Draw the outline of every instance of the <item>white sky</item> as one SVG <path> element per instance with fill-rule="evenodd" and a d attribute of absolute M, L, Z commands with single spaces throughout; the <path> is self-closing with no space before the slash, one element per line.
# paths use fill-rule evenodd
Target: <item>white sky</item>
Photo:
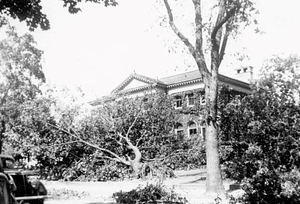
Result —
<path fill-rule="evenodd" d="M 133 72 L 154 78 L 158 78 L 195 68 L 187 68 L 184 61 L 190 57 L 179 53 L 169 53 L 170 44 L 175 37 L 170 28 L 158 26 L 162 19 L 157 16 L 164 14 L 165 10 L 160 4 L 153 5 L 154 0 L 119 0 L 119 6 L 106 8 L 100 5 L 90 4 L 84 4 L 81 12 L 74 15 L 69 14 L 66 8 L 63 8 L 61 0 L 42 0 L 45 12 L 51 23 L 51 29 L 47 31 L 36 30 L 32 33 L 40 49 L 44 51 L 44 71 L 48 81 L 60 85 L 71 87 L 80 86 L 85 92 L 88 98 L 92 99 L 109 93 Z M 250 60 L 246 64 L 252 65 L 257 70 L 261 67 L 262 61 L 270 57 L 274 54 L 284 54 L 299 53 L 300 42 L 299 38 L 300 34 L 300 14 L 298 10 L 300 6 L 299 0 L 274 0 L 256 0 L 260 13 L 258 17 L 260 29 L 266 34 L 256 34 L 248 29 L 237 40 L 227 45 L 229 50 L 245 52 L 249 54 Z M 237 64 L 232 64 L 221 69 L 221 73 L 231 75 Z M 22 32 L 27 31 L 24 25 L 17 24 L 17 29 Z"/>

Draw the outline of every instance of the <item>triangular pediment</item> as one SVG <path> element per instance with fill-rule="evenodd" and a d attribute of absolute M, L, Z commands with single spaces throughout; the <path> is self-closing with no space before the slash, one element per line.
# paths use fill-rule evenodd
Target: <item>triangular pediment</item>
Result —
<path fill-rule="evenodd" d="M 156 81 L 155 79 L 140 75 L 134 73 L 134 74 L 131 75 L 124 81 L 115 89 L 114 89 L 112 93 L 116 93 L 127 90 L 132 89 L 136 89 L 134 88 L 149 86 L 155 83 L 157 83 L 157 79 Z"/>
<path fill-rule="evenodd" d="M 139 80 L 135 79 L 132 79 L 132 80 L 128 85 L 123 88 L 123 90 L 127 90 L 135 88 L 149 85 L 149 83 L 143 82 Z"/>

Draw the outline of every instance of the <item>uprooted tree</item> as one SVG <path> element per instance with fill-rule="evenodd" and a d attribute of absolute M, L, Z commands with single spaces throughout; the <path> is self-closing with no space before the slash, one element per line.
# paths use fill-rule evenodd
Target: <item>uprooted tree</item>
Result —
<path fill-rule="evenodd" d="M 252 1 L 248 0 L 217 0 L 209 12 L 211 22 L 204 22 L 203 17 L 206 14 L 203 8 L 203 4 L 209 4 L 212 2 L 199 0 L 192 0 L 191 2 L 194 7 L 194 21 L 193 26 L 195 42 L 193 44 L 176 25 L 174 19 L 174 15 L 170 4 L 168 0 L 163 0 L 168 16 L 170 27 L 187 48 L 194 59 L 205 84 L 206 112 L 206 150 L 207 166 L 206 189 L 206 193 L 223 193 L 224 191 L 221 177 L 220 162 L 218 151 L 218 135 L 217 114 L 218 76 L 221 63 L 225 55 L 228 39 L 232 36 L 238 33 L 239 28 L 250 24 L 252 15 L 255 11 Z M 207 62 L 205 58 L 205 50 L 208 48 L 204 46 L 207 44 L 210 51 L 210 67 Z"/>
<path fill-rule="evenodd" d="M 79 123 L 80 132 L 70 129 L 69 134 L 73 139 L 78 140 L 88 146 L 97 150 L 95 153 L 97 158 L 107 159 L 116 161 L 131 167 L 135 174 L 139 173 L 142 167 L 142 160 L 153 159 L 164 155 L 164 147 L 170 146 L 173 138 L 172 129 L 174 127 L 175 117 L 173 110 L 172 100 L 164 94 L 162 95 L 151 95 L 140 98 L 125 98 L 107 103 L 93 111 L 91 115 L 83 120 Z"/>
<path fill-rule="evenodd" d="M 31 154 L 45 163 L 47 160 L 53 162 L 53 165 L 67 164 L 71 164 L 70 158 L 73 153 L 75 160 L 84 159 L 84 156 L 91 155 L 96 160 L 108 160 L 115 161 L 131 168 L 136 175 L 140 173 L 144 164 L 149 164 L 159 160 L 163 162 L 165 157 L 172 151 L 170 150 L 176 143 L 177 137 L 175 137 L 172 130 L 175 124 L 175 115 L 171 98 L 164 94 L 156 94 L 154 95 L 147 95 L 141 98 L 125 98 L 104 103 L 100 106 L 89 111 L 82 111 L 79 106 L 74 106 L 59 108 L 55 108 L 57 102 L 48 97 L 42 97 L 31 101 L 24 105 L 22 109 L 22 120 L 19 127 L 15 132 L 11 134 L 12 144 L 16 144 L 14 148 L 24 149 L 25 145 L 21 146 L 22 141 L 26 143 L 29 147 Z"/>

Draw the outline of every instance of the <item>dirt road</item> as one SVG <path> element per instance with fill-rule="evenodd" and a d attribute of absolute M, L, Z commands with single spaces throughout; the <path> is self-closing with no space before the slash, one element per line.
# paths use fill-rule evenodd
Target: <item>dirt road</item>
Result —
<path fill-rule="evenodd" d="M 104 204 L 113 203 L 112 194 L 119 191 L 129 191 L 141 185 L 146 185 L 150 183 L 154 183 L 158 181 L 154 179 L 152 180 L 143 181 L 139 180 L 134 180 L 115 182 L 65 182 L 57 181 L 45 182 L 46 188 L 50 191 L 73 191 L 77 193 L 74 196 L 62 198 L 50 199 L 46 200 L 45 204 Z M 216 197 L 216 195 L 205 195 L 205 170 L 192 170 L 190 171 L 175 171 L 176 178 L 168 179 L 164 180 L 163 184 L 168 188 L 174 189 L 175 192 L 179 194 L 183 197 L 186 197 L 190 204 L 195 204 L 208 203 Z M 225 181 L 224 184 L 226 190 L 228 190 L 231 182 Z M 221 198 L 223 199 L 223 203 L 227 203 L 225 198 Z"/>

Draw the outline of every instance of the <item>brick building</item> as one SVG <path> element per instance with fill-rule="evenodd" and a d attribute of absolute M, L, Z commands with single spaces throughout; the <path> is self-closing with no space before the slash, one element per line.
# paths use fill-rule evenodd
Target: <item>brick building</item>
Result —
<path fill-rule="evenodd" d="M 204 92 L 204 84 L 198 69 L 180 74 L 156 79 L 134 73 L 132 74 L 111 92 L 112 95 L 117 96 L 124 96 L 124 95 L 132 97 L 143 96 L 146 92 L 147 94 L 154 93 L 165 93 L 174 97 L 174 106 L 178 114 L 177 123 L 174 129 L 176 134 L 182 134 L 185 136 L 189 137 L 194 134 L 201 136 L 201 138 L 205 139 L 205 123 L 203 120 L 203 116 L 199 115 L 199 111 L 195 112 L 195 107 L 204 107 L 205 103 Z M 250 93 L 250 88 L 249 83 L 229 77 L 223 75 L 219 75 L 219 83 L 236 91 L 244 93 Z M 237 74 L 247 75 L 251 80 L 251 72 L 247 72 L 247 69 L 237 69 Z M 97 105 L 103 100 L 96 100 L 90 103 L 93 105 Z"/>

